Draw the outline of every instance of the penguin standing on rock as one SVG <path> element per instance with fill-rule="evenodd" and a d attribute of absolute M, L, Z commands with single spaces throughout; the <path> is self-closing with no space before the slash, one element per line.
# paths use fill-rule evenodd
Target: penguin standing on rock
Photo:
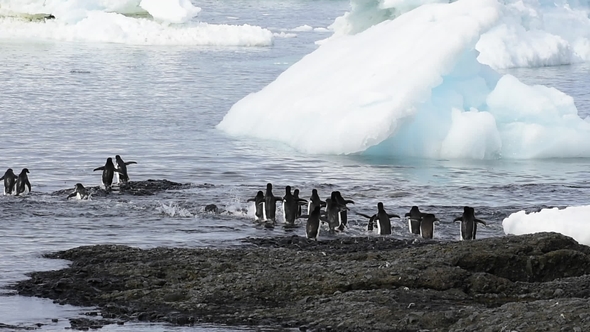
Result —
<path fill-rule="evenodd" d="M 16 176 L 11 168 L 8 168 L 4 175 L 0 178 L 0 180 L 4 180 L 4 195 L 12 195 L 14 192 L 15 187 L 17 180 L 17 176 Z"/>
<path fill-rule="evenodd" d="M 320 231 L 321 212 L 321 208 L 318 204 L 318 206 L 315 206 L 314 210 L 309 214 L 308 219 L 306 225 L 306 237 L 313 240 L 317 241 Z"/>
<path fill-rule="evenodd" d="M 115 172 L 119 172 L 115 167 L 113 163 L 112 158 L 108 157 L 106 161 L 105 165 L 94 169 L 93 171 L 102 170 L 102 183 L 107 191 L 110 189 L 113 181 L 114 174 Z"/>
<path fill-rule="evenodd" d="M 27 168 L 23 168 L 23 169 L 19 175 L 16 184 L 16 196 L 29 192 L 31 192 L 31 185 L 28 178 L 27 173 L 29 173 L 29 171 Z"/>
<path fill-rule="evenodd" d="M 121 155 L 116 155 L 115 160 L 115 167 L 117 171 L 115 174 L 116 174 L 117 179 L 117 183 L 121 183 L 126 184 L 129 180 L 129 178 L 127 170 L 127 165 L 133 164 L 137 164 L 137 162 L 133 161 L 124 162 L 120 156 Z"/>

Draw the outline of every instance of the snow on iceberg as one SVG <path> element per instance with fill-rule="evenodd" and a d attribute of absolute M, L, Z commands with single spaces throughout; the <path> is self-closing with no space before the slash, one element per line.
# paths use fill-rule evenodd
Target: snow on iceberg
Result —
<path fill-rule="evenodd" d="M 568 207 L 564 209 L 553 208 L 549 209 L 542 209 L 541 211 L 527 214 L 524 210 L 512 214 L 503 220 L 503 228 L 505 233 L 517 235 L 551 231 L 560 233 L 573 238 L 581 244 L 590 245 L 590 227 L 587 226 L 590 224 L 590 206 L 579 206 L 575 207 Z"/>
<path fill-rule="evenodd" d="M 155 19 L 161 21 L 172 23 L 185 23 L 197 16 L 201 9 L 192 5 L 192 3 L 188 0 L 141 0 L 140 7 L 146 10 Z"/>
<path fill-rule="evenodd" d="M 495 68 L 532 67 L 568 64 L 583 61 L 590 61 L 590 8 L 587 1 L 573 0 L 503 0 L 501 7 L 502 15 L 496 27 L 482 35 L 475 48 L 480 52 L 479 61 Z M 351 11 L 336 19 L 331 27 L 335 32 L 333 38 L 340 36 L 359 33 L 380 22 L 393 19 L 426 3 L 445 3 L 449 0 L 351 0 Z"/>
<path fill-rule="evenodd" d="M 502 76 L 486 65 L 479 63 L 475 46 L 481 36 L 501 22 L 503 7 L 495 0 L 461 0 L 448 4 L 427 4 L 401 14 L 395 19 L 382 22 L 356 34 L 340 36 L 325 43 L 284 72 L 273 82 L 260 91 L 245 97 L 234 105 L 216 127 L 232 135 L 250 136 L 282 142 L 303 152 L 317 154 L 347 154 L 354 153 L 435 158 L 466 158 L 471 159 L 514 158 L 590 157 L 590 122 L 579 118 L 572 98 L 553 88 L 525 85 L 510 75 Z"/>

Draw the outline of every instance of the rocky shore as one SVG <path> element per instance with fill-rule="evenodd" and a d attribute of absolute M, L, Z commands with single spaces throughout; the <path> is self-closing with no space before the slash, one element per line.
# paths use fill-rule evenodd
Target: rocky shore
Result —
<path fill-rule="evenodd" d="M 243 246 L 221 249 L 194 249 L 160 248 L 145 250 L 124 246 L 107 245 L 81 247 L 52 254 L 47 257 L 71 260 L 71 266 L 62 270 L 31 273 L 30 278 L 12 286 L 19 294 L 54 299 L 57 303 L 99 307 L 100 320 L 91 320 L 92 327 L 135 320 L 187 325 L 203 322 L 236 325 L 251 325 L 317 331 L 590 331 L 590 249 L 568 237 L 554 233 L 539 233 L 534 235 L 512 236 L 460 242 L 413 241 L 384 237 L 345 238 L 314 242 L 297 236 L 271 239 L 247 239 Z M 88 324 L 71 325 L 75 328 L 86 329 Z"/>

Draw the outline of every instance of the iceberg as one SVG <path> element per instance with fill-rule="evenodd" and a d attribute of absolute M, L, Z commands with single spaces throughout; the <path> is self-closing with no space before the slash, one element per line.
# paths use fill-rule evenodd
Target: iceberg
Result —
<path fill-rule="evenodd" d="M 503 220 L 503 230 L 507 234 L 519 235 L 533 233 L 551 231 L 560 233 L 573 238 L 581 244 L 590 245 L 590 227 L 587 226 L 590 224 L 590 206 L 577 206 L 573 207 L 568 207 L 564 209 L 553 208 L 549 209 L 542 209 L 541 211 L 527 214 L 524 210 L 512 214 Z"/>
<path fill-rule="evenodd" d="M 217 128 L 231 135 L 254 137 L 281 142 L 305 153 L 316 154 L 346 154 L 359 153 L 377 155 L 459 159 L 590 157 L 590 122 L 579 117 L 572 98 L 556 89 L 542 86 L 528 86 L 509 74 L 502 76 L 488 65 L 482 63 L 476 46 L 484 35 L 504 23 L 505 7 L 494 0 L 461 0 L 450 3 L 431 3 L 418 6 L 355 34 L 344 34 L 326 41 L 316 50 L 293 65 L 262 90 L 247 96 L 232 106 Z M 415 1 L 409 3 L 432 2 L 437 1 Z"/>

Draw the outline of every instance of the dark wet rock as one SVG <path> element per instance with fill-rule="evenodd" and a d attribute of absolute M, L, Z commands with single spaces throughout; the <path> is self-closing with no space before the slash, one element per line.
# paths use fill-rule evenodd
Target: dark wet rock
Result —
<path fill-rule="evenodd" d="M 218 207 L 214 204 L 210 204 L 205 206 L 204 211 L 210 213 L 218 213 L 219 211 Z"/>
<path fill-rule="evenodd" d="M 35 325 L 35 327 L 27 327 L 11 325 L 0 323 L 0 330 L 12 331 L 29 330 L 34 330 L 40 327 L 40 326 Z"/>
<path fill-rule="evenodd" d="M 86 187 L 92 198 L 93 197 L 103 197 L 112 194 L 125 194 L 137 196 L 145 196 L 157 194 L 159 192 L 169 190 L 176 190 L 187 189 L 192 186 L 189 184 L 183 184 L 170 181 L 165 179 L 161 180 L 154 180 L 150 179 L 146 181 L 131 181 L 125 184 L 113 185 L 112 190 L 108 191 L 98 186 L 90 187 Z M 74 191 L 72 187 L 71 189 L 64 189 L 53 192 L 52 195 L 57 196 L 64 196 L 64 198 Z M 206 184 L 203 186 L 211 186 Z"/>
<path fill-rule="evenodd" d="M 19 294 L 51 298 L 60 303 L 99 307 L 102 317 L 122 322 L 131 320 L 165 322 L 181 325 L 190 325 L 202 322 L 241 325 L 268 325 L 305 331 L 533 331 L 590 331 L 590 249 L 563 235 L 552 233 L 535 234 L 459 242 L 409 241 L 386 237 L 345 238 L 314 242 L 297 236 L 271 239 L 246 239 L 247 245 L 225 249 L 194 249 L 160 248 L 145 250 L 124 246 L 108 245 L 81 247 L 52 254 L 47 257 L 72 260 L 71 266 L 63 270 L 32 273 L 30 278 L 13 286 Z"/>

